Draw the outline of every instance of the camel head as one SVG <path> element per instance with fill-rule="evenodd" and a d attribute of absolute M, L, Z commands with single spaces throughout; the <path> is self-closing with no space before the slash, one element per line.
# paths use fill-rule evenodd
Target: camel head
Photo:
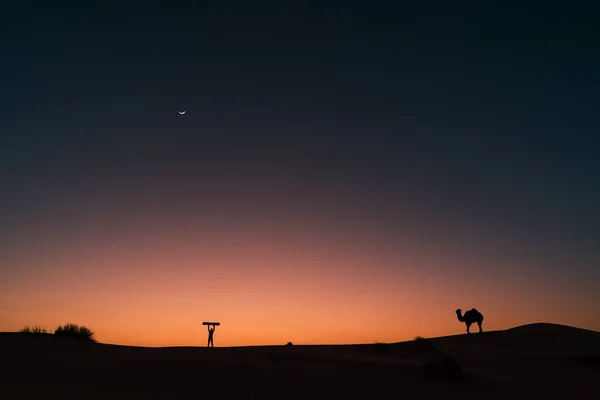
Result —
<path fill-rule="evenodd" d="M 458 320 L 462 322 L 464 321 L 464 319 L 462 315 L 462 311 L 461 309 L 457 309 L 456 312 Z"/>

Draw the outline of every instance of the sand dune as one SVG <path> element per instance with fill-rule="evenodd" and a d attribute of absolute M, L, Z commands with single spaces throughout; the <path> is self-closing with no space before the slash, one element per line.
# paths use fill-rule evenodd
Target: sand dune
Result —
<path fill-rule="evenodd" d="M 147 348 L 88 343 L 72 339 L 11 333 L 0 334 L 0 353 L 2 357 L 3 372 L 0 376 L 0 397 L 4 399 L 29 398 L 57 394 L 68 397 L 126 399 L 162 398 L 167 399 L 213 396 L 244 399 L 325 399 L 410 398 L 428 399 L 478 397 L 489 399 L 522 398 L 600 399 L 600 333 L 553 324 L 533 324 L 503 331 L 485 332 L 480 335 L 461 335 L 389 344 L 212 348 L 187 347 Z"/>

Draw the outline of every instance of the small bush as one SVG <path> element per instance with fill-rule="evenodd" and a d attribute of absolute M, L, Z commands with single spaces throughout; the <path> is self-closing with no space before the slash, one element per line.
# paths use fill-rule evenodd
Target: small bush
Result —
<path fill-rule="evenodd" d="M 84 326 L 79 326 L 75 324 L 67 324 L 58 327 L 53 334 L 56 336 L 71 337 L 84 339 L 92 341 L 96 341 L 94 337 L 94 333 L 88 328 Z"/>
<path fill-rule="evenodd" d="M 37 334 L 46 334 L 49 332 L 44 328 L 39 326 L 35 326 L 31 327 L 27 326 L 22 329 L 18 332 L 24 333 Z"/>
<path fill-rule="evenodd" d="M 421 336 L 417 336 L 413 339 L 416 343 L 417 348 L 424 350 L 437 350 L 437 349 L 431 340 L 427 338 L 425 338 Z"/>

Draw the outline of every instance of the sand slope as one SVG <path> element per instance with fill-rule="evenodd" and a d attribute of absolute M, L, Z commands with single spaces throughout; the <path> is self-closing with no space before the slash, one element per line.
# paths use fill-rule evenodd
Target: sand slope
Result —
<path fill-rule="evenodd" d="M 213 396 L 244 399 L 328 399 L 411 398 L 428 399 L 478 397 L 489 399 L 519 398 L 572 399 L 600 398 L 600 333 L 552 324 L 534 324 L 503 331 L 487 332 L 480 335 L 462 335 L 390 344 L 323 346 L 273 346 L 206 349 L 196 347 L 146 348 L 87 343 L 49 336 L 34 336 L 12 333 L 0 335 L 0 352 L 3 372 L 0 376 L 0 399 L 27 398 L 58 394 L 68 397 L 126 399 L 162 398 L 167 399 Z"/>

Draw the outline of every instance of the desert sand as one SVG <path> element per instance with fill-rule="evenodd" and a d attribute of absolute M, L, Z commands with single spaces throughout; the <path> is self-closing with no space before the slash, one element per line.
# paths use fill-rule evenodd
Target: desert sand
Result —
<path fill-rule="evenodd" d="M 0 399 L 19 399 L 58 395 L 64 398 L 100 399 L 170 399 L 187 398 L 278 399 L 448 399 L 452 398 L 509 399 L 600 399 L 600 333 L 566 326 L 540 323 L 505 330 L 387 344 L 341 345 L 308 345 L 211 348 L 193 347 L 145 348 L 95 343 L 46 335 L 0 333 L 0 351 L 2 366 L 0 377 Z"/>

